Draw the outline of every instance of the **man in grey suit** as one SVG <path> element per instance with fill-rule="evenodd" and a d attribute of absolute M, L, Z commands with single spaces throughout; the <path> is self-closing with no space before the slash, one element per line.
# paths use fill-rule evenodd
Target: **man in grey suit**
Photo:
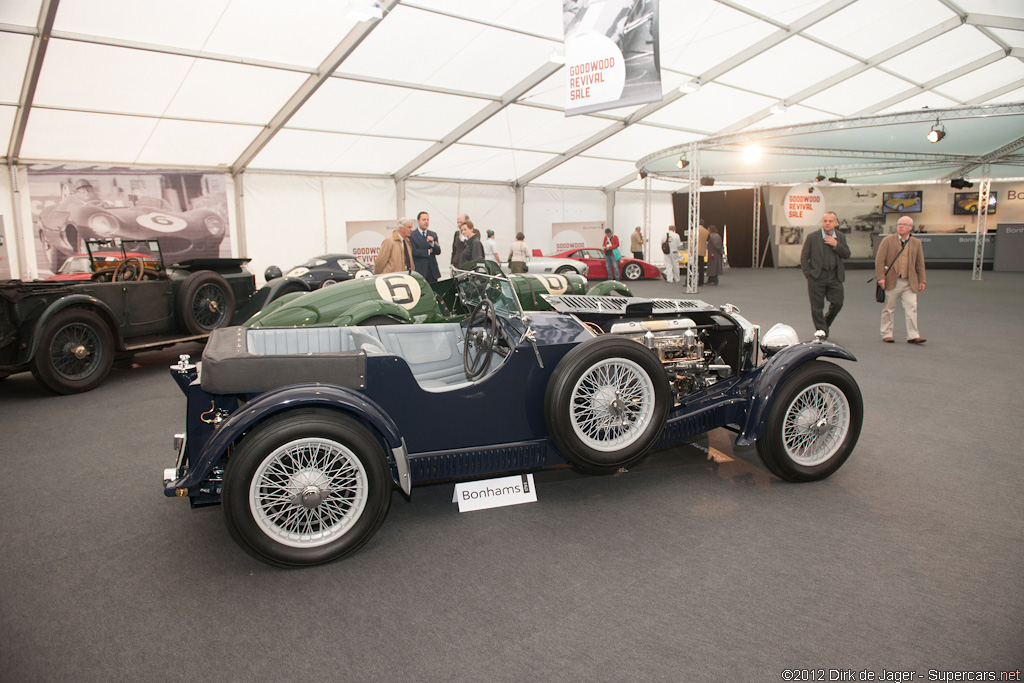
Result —
<path fill-rule="evenodd" d="M 834 212 L 828 211 L 823 216 L 821 230 L 810 233 L 804 243 L 801 256 L 801 267 L 807 280 L 812 319 L 816 330 L 823 330 L 828 337 L 832 324 L 842 307 L 844 299 L 843 283 L 845 279 L 844 260 L 850 257 L 850 251 L 844 235 L 836 230 L 838 219 Z M 827 313 L 823 312 L 825 299 L 830 303 Z"/>

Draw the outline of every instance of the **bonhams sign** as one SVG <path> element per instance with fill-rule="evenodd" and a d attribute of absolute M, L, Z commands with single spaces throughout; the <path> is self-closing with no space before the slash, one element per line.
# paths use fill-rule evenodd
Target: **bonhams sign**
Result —
<path fill-rule="evenodd" d="M 820 224 L 822 217 L 826 210 L 826 202 L 819 189 L 812 186 L 800 185 L 790 189 L 785 198 L 784 203 L 785 218 L 790 226 L 812 226 Z"/>
<path fill-rule="evenodd" d="M 566 116 L 581 114 L 619 107 L 662 100 L 658 48 L 658 0 L 563 0 L 566 62 Z"/>

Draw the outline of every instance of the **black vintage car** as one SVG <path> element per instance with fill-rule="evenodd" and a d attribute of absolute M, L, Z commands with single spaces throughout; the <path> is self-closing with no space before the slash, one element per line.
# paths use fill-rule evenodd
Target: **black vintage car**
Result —
<path fill-rule="evenodd" d="M 116 353 L 127 353 L 163 347 L 179 342 L 205 340 L 213 329 L 248 319 L 267 302 L 302 285 L 284 280 L 256 291 L 254 276 L 244 267 L 249 259 L 231 258 L 196 259 L 165 267 L 158 240 L 90 240 L 87 245 L 90 254 L 118 249 L 124 258 L 117 267 L 94 267 L 92 280 L 66 282 L 22 281 L 13 280 L 0 283 L 0 378 L 29 369 L 38 381 L 56 393 L 69 394 L 92 390 L 106 377 Z"/>

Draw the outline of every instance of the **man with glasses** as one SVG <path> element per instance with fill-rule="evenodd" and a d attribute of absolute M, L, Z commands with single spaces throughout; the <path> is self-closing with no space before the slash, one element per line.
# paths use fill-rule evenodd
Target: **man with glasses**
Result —
<path fill-rule="evenodd" d="M 462 252 L 465 246 L 465 241 L 462 236 L 462 228 L 465 223 L 469 221 L 468 214 L 464 213 L 457 214 L 457 225 L 454 237 L 452 250 L 451 265 L 457 268 L 461 260 Z"/>

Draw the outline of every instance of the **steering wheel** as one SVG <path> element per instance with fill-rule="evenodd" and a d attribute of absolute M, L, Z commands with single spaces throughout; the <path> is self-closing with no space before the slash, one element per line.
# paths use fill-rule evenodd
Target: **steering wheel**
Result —
<path fill-rule="evenodd" d="M 121 261 L 114 272 L 113 277 L 113 281 L 137 281 L 143 278 L 144 266 L 141 258 L 135 257 L 130 257 Z"/>
<path fill-rule="evenodd" d="M 498 333 L 498 323 L 493 303 L 485 297 L 476 306 L 468 318 L 464 348 L 464 366 L 467 380 L 472 381 L 483 375 L 493 354 L 496 337 Z"/>

